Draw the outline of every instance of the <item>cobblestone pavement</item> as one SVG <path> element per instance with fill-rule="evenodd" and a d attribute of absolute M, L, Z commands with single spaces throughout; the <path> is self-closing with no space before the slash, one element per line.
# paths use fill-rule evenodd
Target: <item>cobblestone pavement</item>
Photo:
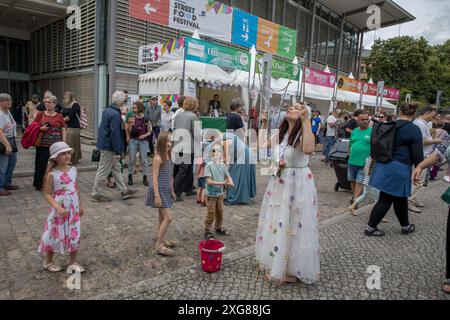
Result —
<path fill-rule="evenodd" d="M 321 230 L 321 280 L 315 284 L 310 286 L 299 283 L 281 286 L 270 282 L 264 282 L 261 275 L 257 278 L 256 264 L 253 246 L 225 256 L 222 270 L 214 274 L 203 273 L 198 264 L 116 291 L 110 294 L 95 297 L 95 299 L 151 299 L 206 300 L 213 299 L 282 300 L 316 299 L 320 300 L 347 299 L 450 299 L 440 289 L 441 282 L 445 266 L 444 261 L 445 227 L 448 208 L 435 197 L 448 187 L 442 182 L 437 182 L 428 187 L 424 192 L 426 209 L 423 214 L 414 214 L 410 220 L 417 225 L 417 232 L 407 236 L 401 235 L 398 223 L 392 211 L 388 216 L 389 222 L 380 227 L 386 231 L 386 238 L 367 238 L 362 234 L 370 212 L 370 208 L 363 209 L 359 217 L 353 217 L 348 214 L 337 216 L 322 223 Z M 369 274 L 366 269 L 372 265 L 380 266 L 381 275 L 381 290 L 369 290 L 366 285 Z"/>
<path fill-rule="evenodd" d="M 43 225 L 49 210 L 43 196 L 32 187 L 32 177 L 20 177 L 13 181 L 21 187 L 13 196 L 1 199 L 0 214 L 0 299 L 49 299 L 72 298 L 82 299 L 102 294 L 193 265 L 199 261 L 198 243 L 203 234 L 203 225 L 206 209 L 196 206 L 195 197 L 187 198 L 185 202 L 176 204 L 173 209 L 174 221 L 169 230 L 169 236 L 177 239 L 179 244 L 174 257 L 166 258 L 155 255 L 153 248 L 157 222 L 156 210 L 144 207 L 146 191 L 141 182 L 141 175 L 135 175 L 136 189 L 140 191 L 136 199 L 128 201 L 121 201 L 118 194 L 109 189 L 105 193 L 115 199 L 111 204 L 101 204 L 90 202 L 88 197 L 92 189 L 95 172 L 81 172 L 79 182 L 87 213 L 82 222 L 82 244 L 79 260 L 88 270 L 83 277 L 81 292 L 70 292 L 66 287 L 67 274 L 49 274 L 42 269 L 42 262 L 36 250 L 43 230 Z M 226 238 L 227 252 L 236 252 L 254 244 L 260 203 L 267 184 L 267 177 L 258 176 L 257 181 L 258 194 L 251 205 L 225 207 L 225 225 L 233 235 Z M 350 196 L 347 192 L 335 192 L 333 188 L 336 180 L 333 170 L 324 166 L 319 156 L 315 156 L 312 161 L 311 168 L 316 178 L 316 183 L 319 193 L 321 220 L 325 221 L 331 217 L 346 210 Z M 66 266 L 65 257 L 58 257 L 56 261 Z"/>

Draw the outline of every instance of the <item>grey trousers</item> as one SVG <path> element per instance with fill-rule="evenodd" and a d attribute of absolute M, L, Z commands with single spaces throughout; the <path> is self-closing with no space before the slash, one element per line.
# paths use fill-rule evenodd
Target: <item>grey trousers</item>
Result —
<path fill-rule="evenodd" d="M 102 195 L 103 187 L 104 189 L 105 182 L 110 173 L 111 173 L 117 185 L 119 192 L 123 192 L 127 191 L 119 165 L 119 162 L 114 159 L 115 154 L 111 151 L 101 151 L 101 156 L 100 160 L 99 165 L 95 179 L 94 184 L 92 195 L 95 196 Z"/>

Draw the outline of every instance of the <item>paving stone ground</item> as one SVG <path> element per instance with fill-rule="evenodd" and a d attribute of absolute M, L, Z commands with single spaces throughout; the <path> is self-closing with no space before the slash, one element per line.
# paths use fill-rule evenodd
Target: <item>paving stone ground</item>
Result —
<path fill-rule="evenodd" d="M 386 238 L 369 238 L 362 235 L 370 213 L 370 208 L 363 209 L 359 217 L 352 217 L 348 213 L 323 222 L 321 228 L 321 280 L 313 285 L 299 283 L 281 286 L 270 282 L 264 282 L 262 275 L 258 276 L 253 246 L 225 256 L 222 270 L 214 274 L 204 273 L 198 264 L 161 277 L 151 279 L 112 293 L 96 297 L 93 299 L 120 299 L 209 300 L 213 299 L 256 300 L 347 300 L 354 299 L 363 300 L 374 299 L 385 300 L 398 299 L 449 300 L 449 296 L 445 294 L 439 289 L 444 273 L 445 226 L 448 208 L 432 196 L 446 187 L 443 182 L 438 182 L 427 188 L 425 203 L 427 209 L 424 213 L 411 215 L 411 221 L 417 225 L 417 232 L 407 236 L 401 235 L 399 226 L 392 211 L 388 215 L 389 222 L 380 227 L 386 231 Z M 366 269 L 371 265 L 379 266 L 381 274 L 380 290 L 375 289 L 369 290 L 366 284 L 370 275 Z"/>
<path fill-rule="evenodd" d="M 350 194 L 344 191 L 334 192 L 336 179 L 334 171 L 320 162 L 321 156 L 317 155 L 312 158 L 311 169 L 314 174 L 319 197 L 319 206 L 322 229 L 322 281 L 311 287 L 299 284 L 286 289 L 254 281 L 256 277 L 253 258 L 253 249 L 261 199 L 267 184 L 267 177 L 258 176 L 257 182 L 258 196 L 249 206 L 225 207 L 225 225 L 233 234 L 223 239 L 227 245 L 227 253 L 223 270 L 215 275 L 206 275 L 198 269 L 199 257 L 198 243 L 201 239 L 205 209 L 197 206 L 194 198 L 186 198 L 185 202 L 176 204 L 173 209 L 174 221 L 168 234 L 179 241 L 175 257 L 166 258 L 155 255 L 153 248 L 157 222 L 156 210 L 144 207 L 146 189 L 140 182 L 140 174 L 135 176 L 136 188 L 140 192 L 135 200 L 121 201 L 118 194 L 108 189 L 106 193 L 115 199 L 111 204 L 99 204 L 91 202 L 87 199 L 91 191 L 95 172 L 81 172 L 79 182 L 87 213 L 82 222 L 82 244 L 79 260 L 88 270 L 82 277 L 82 291 L 71 291 L 66 288 L 67 274 L 49 274 L 42 269 L 42 261 L 36 251 L 49 208 L 41 194 L 33 189 L 31 176 L 16 178 L 15 182 L 22 188 L 11 197 L 0 199 L 0 299 L 75 299 L 100 298 L 109 293 L 114 293 L 108 298 L 168 299 L 185 297 L 195 299 L 211 298 L 298 299 L 385 298 L 395 297 L 440 299 L 439 282 L 443 272 L 443 247 L 446 209 L 439 200 L 435 200 L 445 187 L 441 182 L 434 183 L 425 189 L 424 199 L 429 207 L 424 214 L 418 217 L 419 232 L 410 238 L 400 237 L 394 221 L 387 225 L 388 237 L 380 240 L 366 239 L 361 233 L 368 216 L 353 218 L 345 214 L 343 221 L 341 216 L 349 204 Z M 367 265 L 381 263 L 382 271 L 386 270 L 386 282 L 393 291 L 364 293 Z M 32 159 L 27 153 L 20 168 L 26 168 L 26 159 Z M 57 261 L 65 266 L 65 257 L 58 257 Z M 407 284 L 413 275 L 416 284 Z M 86 161 L 87 170 L 93 164 Z M 409 255 L 402 255 L 403 251 L 408 251 Z"/>

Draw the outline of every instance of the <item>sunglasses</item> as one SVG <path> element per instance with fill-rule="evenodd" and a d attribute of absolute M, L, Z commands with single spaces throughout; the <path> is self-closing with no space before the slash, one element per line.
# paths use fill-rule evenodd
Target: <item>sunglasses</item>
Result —
<path fill-rule="evenodd" d="M 223 151 L 220 149 L 212 149 L 211 152 L 214 153 L 218 153 Z"/>

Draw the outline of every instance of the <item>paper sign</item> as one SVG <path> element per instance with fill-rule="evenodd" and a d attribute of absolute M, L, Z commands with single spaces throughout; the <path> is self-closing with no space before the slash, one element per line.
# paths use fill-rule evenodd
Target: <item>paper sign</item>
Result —
<path fill-rule="evenodd" d="M 183 37 L 176 39 L 172 39 L 163 43 L 157 43 L 139 47 L 139 65 L 150 65 L 156 63 L 160 63 L 183 59 L 184 47 L 184 43 L 185 41 Z"/>

